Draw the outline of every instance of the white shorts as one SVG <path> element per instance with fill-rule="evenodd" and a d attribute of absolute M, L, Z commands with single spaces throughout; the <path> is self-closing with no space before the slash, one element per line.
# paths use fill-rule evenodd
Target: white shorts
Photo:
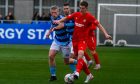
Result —
<path fill-rule="evenodd" d="M 71 49 L 71 53 L 74 54 L 73 47 L 72 45 Z"/>
<path fill-rule="evenodd" d="M 66 46 L 58 45 L 54 40 L 51 45 L 50 50 L 52 50 L 61 51 L 63 55 L 64 58 L 69 58 L 71 49 L 72 48 L 68 45 Z"/>
<path fill-rule="evenodd" d="M 71 49 L 70 53 L 74 54 L 72 42 L 71 43 L 70 41 L 69 46 Z"/>

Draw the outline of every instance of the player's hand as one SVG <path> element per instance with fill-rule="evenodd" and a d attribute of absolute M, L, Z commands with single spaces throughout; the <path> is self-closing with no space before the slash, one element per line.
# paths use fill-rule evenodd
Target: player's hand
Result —
<path fill-rule="evenodd" d="M 49 38 L 49 35 L 46 35 L 46 38 Z"/>
<path fill-rule="evenodd" d="M 112 39 L 111 35 L 106 34 L 108 35 L 104 36 L 107 38 L 105 39 Z"/>
<path fill-rule="evenodd" d="M 47 33 L 46 36 L 46 38 L 49 38 L 50 34 L 52 30 L 51 28 Z"/>
<path fill-rule="evenodd" d="M 52 32 L 56 30 L 56 27 L 55 27 L 51 29 L 51 33 Z"/>
<path fill-rule="evenodd" d="M 50 34 L 48 32 L 46 35 L 46 38 L 49 38 Z"/>
<path fill-rule="evenodd" d="M 60 21 L 59 20 L 55 20 L 54 19 L 53 24 L 60 24 Z"/>
<path fill-rule="evenodd" d="M 54 31 L 56 27 L 52 28 L 47 32 L 46 37 L 47 38 L 49 38 L 50 34 L 50 33 Z"/>

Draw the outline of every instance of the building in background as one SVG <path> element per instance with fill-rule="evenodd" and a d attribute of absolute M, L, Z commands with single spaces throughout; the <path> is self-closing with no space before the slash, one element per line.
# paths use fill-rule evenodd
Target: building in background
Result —
<path fill-rule="evenodd" d="M 70 5 L 73 9 L 74 10 L 78 9 L 78 5 L 80 0 L 0 0 L 0 15 L 1 13 L 4 17 L 5 16 L 9 13 L 7 12 L 13 12 L 13 13 L 16 17 L 17 20 L 21 20 L 19 19 L 26 20 L 31 20 L 33 15 L 37 10 L 41 16 L 44 12 L 46 13 L 50 12 L 49 11 L 50 6 L 55 5 L 59 5 L 57 6 L 62 7 L 63 5 L 63 3 L 68 2 L 70 3 Z M 89 3 L 89 10 L 93 15 L 97 16 L 97 8 L 98 3 L 111 3 L 126 4 L 140 4 L 140 0 L 124 0 L 126 1 L 120 0 L 87 0 Z"/>
<path fill-rule="evenodd" d="M 7 12 L 12 12 L 18 21 L 19 20 L 31 20 L 33 16 L 33 15 L 35 12 L 39 12 L 40 16 L 41 15 L 44 13 L 49 13 L 49 8 L 53 5 L 59 5 L 57 6 L 61 7 L 64 5 L 62 4 L 66 2 L 70 3 L 70 5 L 74 12 L 75 10 L 76 12 L 76 8 L 78 11 L 78 5 L 80 0 L 0 0 L 0 15 L 1 13 L 4 17 L 5 16 L 9 13 Z M 93 14 L 97 14 L 95 13 L 96 9 L 96 2 L 98 1 L 94 0 L 87 0 L 89 3 L 89 9 Z"/>
<path fill-rule="evenodd" d="M 9 13 L 7 12 L 12 12 L 18 21 L 19 20 L 31 20 L 33 16 L 33 15 L 35 12 L 39 12 L 40 16 L 41 15 L 45 13 L 49 13 L 49 8 L 53 5 L 59 5 L 57 6 L 61 7 L 64 5 L 62 4 L 66 2 L 70 3 L 70 5 L 74 11 L 75 6 L 79 6 L 74 4 L 76 3 L 77 5 L 79 1 L 80 0 L 0 0 L 0 14 L 4 16 L 5 16 Z"/>

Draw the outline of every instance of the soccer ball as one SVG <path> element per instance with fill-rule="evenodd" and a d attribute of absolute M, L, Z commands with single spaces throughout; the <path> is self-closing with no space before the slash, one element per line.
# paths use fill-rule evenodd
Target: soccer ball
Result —
<path fill-rule="evenodd" d="M 121 47 L 123 47 L 127 45 L 127 41 L 122 39 L 123 40 L 118 40 L 117 44 Z"/>
<path fill-rule="evenodd" d="M 66 74 L 64 78 L 65 83 L 68 84 L 72 84 L 74 80 L 74 79 L 73 75 L 69 73 L 70 74 Z"/>
<path fill-rule="evenodd" d="M 108 46 L 112 46 L 113 45 L 113 41 L 109 39 L 108 39 L 104 41 L 104 45 Z"/>

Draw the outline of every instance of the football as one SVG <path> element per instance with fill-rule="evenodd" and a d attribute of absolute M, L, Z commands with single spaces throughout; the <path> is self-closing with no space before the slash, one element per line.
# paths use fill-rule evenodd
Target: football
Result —
<path fill-rule="evenodd" d="M 66 74 L 64 78 L 65 83 L 68 84 L 73 84 L 74 79 L 72 74 L 68 73 L 70 74 Z"/>
<path fill-rule="evenodd" d="M 104 45 L 108 46 L 112 46 L 113 45 L 113 41 L 109 39 L 108 39 L 104 41 Z"/>
<path fill-rule="evenodd" d="M 122 39 L 123 40 L 118 40 L 117 44 L 121 47 L 123 47 L 127 45 L 127 41 Z"/>

